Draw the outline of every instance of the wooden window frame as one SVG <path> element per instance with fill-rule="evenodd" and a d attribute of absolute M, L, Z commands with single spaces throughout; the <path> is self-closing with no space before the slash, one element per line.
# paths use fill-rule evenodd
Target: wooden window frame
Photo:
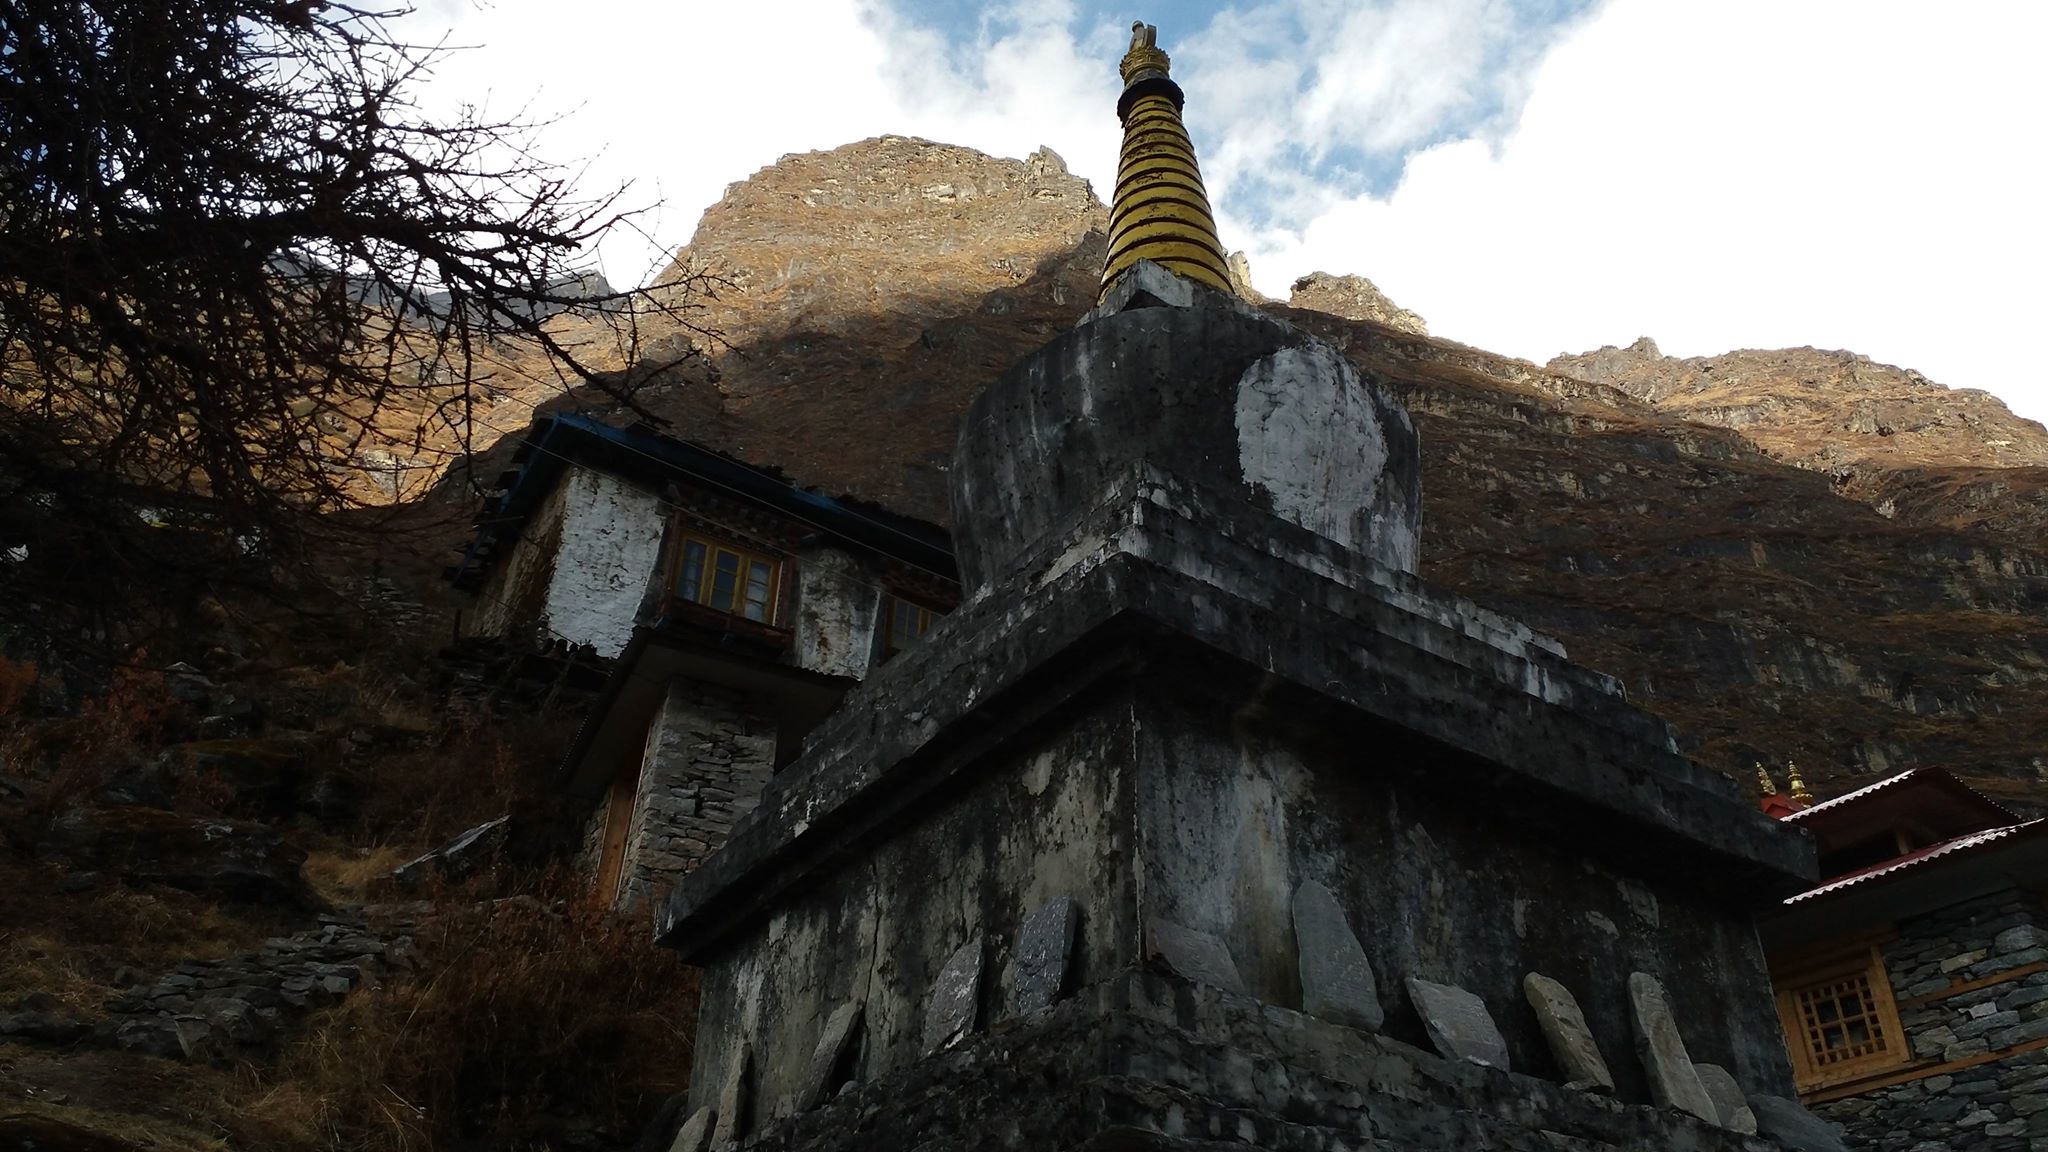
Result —
<path fill-rule="evenodd" d="M 1865 941 L 1820 955 L 1774 976 L 1776 1001 L 1799 1092 L 1803 1094 L 1878 1075 L 1905 1066 L 1914 1060 L 1909 1039 L 1901 1024 L 1879 942 Z M 1881 1050 L 1839 1060 L 1824 1060 L 1825 1051 L 1816 1049 L 1813 1035 L 1816 1025 L 1808 1022 L 1806 1010 L 1811 997 L 1820 990 L 1858 980 L 1867 1003 L 1857 1018 L 1866 1022 L 1881 1044 Z"/>
<path fill-rule="evenodd" d="M 779 627 L 786 558 L 769 550 L 700 531 L 678 523 L 674 532 L 674 543 L 666 576 L 666 595 L 671 599 L 693 605 L 702 610 L 729 616 L 771 629 Z M 733 608 L 718 608 L 708 599 L 716 569 L 716 558 L 721 552 L 733 556 L 738 565 Z M 745 614 L 745 575 L 749 562 L 765 564 L 768 569 L 768 582 L 763 619 L 757 620 Z M 697 579 L 696 596 L 684 595 L 682 588 L 689 548 L 693 543 L 704 548 L 704 562 Z"/>
<path fill-rule="evenodd" d="M 921 600 L 890 590 L 885 593 L 885 611 L 882 623 L 883 651 L 885 657 L 907 650 L 908 645 L 898 646 L 896 642 L 896 621 L 899 608 L 904 607 L 914 609 L 925 616 L 924 627 L 914 634 L 919 641 L 948 613 Z"/>

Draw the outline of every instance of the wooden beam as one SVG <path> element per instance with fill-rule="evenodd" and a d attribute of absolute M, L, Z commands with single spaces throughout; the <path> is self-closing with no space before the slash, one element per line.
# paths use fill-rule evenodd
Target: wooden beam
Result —
<path fill-rule="evenodd" d="M 1809 1106 L 1864 1094 L 1872 1091 L 1938 1075 L 1962 1070 L 2048 1047 L 2048 1037 L 2011 1047 L 1945 1063 L 1917 1065 L 1898 1072 L 1801 1094 L 1801 1102 Z"/>

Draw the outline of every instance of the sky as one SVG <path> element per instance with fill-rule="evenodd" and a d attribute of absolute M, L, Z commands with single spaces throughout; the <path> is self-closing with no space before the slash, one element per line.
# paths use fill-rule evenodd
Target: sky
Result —
<path fill-rule="evenodd" d="M 1801 345 L 1850 349 L 1956 387 L 1985 388 L 2023 415 L 2048 421 L 2048 72 L 2036 59 L 2048 36 L 2048 4 L 2037 0 L 1170 0 L 1134 9 L 1093 0 L 788 0 L 762 5 L 700 0 L 418 0 L 412 33 L 458 46 L 433 72 L 424 100 L 552 119 L 541 140 L 545 154 L 576 162 L 591 191 L 629 184 L 627 203 L 658 206 L 593 254 L 614 284 L 642 283 L 684 242 L 723 188 L 786 155 L 885 134 L 920 136 L 1016 158 L 1048 145 L 1106 196 L 1115 171 L 1117 70 L 1133 18 L 1154 23 L 1188 97 L 1186 112 L 1226 246 L 1246 251 L 1259 289 L 1284 299 L 1293 280 L 1314 270 L 1365 275 L 1440 336 L 1534 361 L 1649 336 L 1670 356 Z"/>

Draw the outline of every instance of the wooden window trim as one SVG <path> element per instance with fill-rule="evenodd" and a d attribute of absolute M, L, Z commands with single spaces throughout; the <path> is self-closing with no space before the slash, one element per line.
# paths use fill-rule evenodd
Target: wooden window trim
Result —
<path fill-rule="evenodd" d="M 702 531 L 676 520 L 673 534 L 673 544 L 664 578 L 665 597 L 691 604 L 706 611 L 726 615 L 771 629 L 779 628 L 783 610 L 786 557 L 767 549 Z M 740 564 L 733 609 L 718 609 L 707 600 L 709 583 L 715 570 L 715 557 L 720 551 L 733 555 Z M 744 614 L 745 565 L 750 561 L 767 564 L 769 578 L 765 604 L 765 618 L 757 621 Z M 680 587 L 689 547 L 693 542 L 705 549 L 705 565 L 698 578 L 697 596 L 684 596 Z"/>
<path fill-rule="evenodd" d="M 1837 944 L 1831 955 L 1817 954 L 1799 968 L 1783 973 L 1776 982 L 1776 1001 L 1799 1091 L 1804 1095 L 1846 1082 L 1866 1079 L 1912 1063 L 1910 1042 L 1901 1024 L 1879 944 L 1867 941 L 1848 949 Z M 1869 1002 L 1867 1015 L 1883 1039 L 1884 1051 L 1830 1063 L 1822 1063 L 1813 1047 L 1800 998 L 1818 986 L 1856 978 L 1863 977 Z"/>
<path fill-rule="evenodd" d="M 883 648 L 884 656 L 892 656 L 907 649 L 907 645 L 899 647 L 896 642 L 896 619 L 899 606 L 907 606 L 923 613 L 928 617 L 924 629 L 916 633 L 916 638 L 920 640 L 947 615 L 946 611 L 918 597 L 906 595 L 893 589 L 886 591 L 882 624 Z"/>

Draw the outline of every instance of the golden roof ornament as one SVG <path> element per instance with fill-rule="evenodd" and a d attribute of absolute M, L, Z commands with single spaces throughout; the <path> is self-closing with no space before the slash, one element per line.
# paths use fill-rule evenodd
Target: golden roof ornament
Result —
<path fill-rule="evenodd" d="M 1156 45 L 1157 28 L 1140 22 L 1134 22 L 1131 45 L 1121 63 L 1120 72 L 1124 84 L 1128 86 L 1140 79 L 1155 76 L 1165 79 L 1170 71 L 1170 57 Z"/>
<path fill-rule="evenodd" d="M 1788 769 L 1790 788 L 1790 794 L 1793 799 L 1803 804 L 1810 803 L 1813 798 L 1801 776 L 1795 762 L 1788 761 Z"/>
<path fill-rule="evenodd" d="M 1170 77 L 1170 58 L 1157 45 L 1157 28 L 1140 22 L 1134 23 L 1131 44 L 1119 67 L 1125 88 L 1117 106 L 1124 133 L 1111 209 L 1109 240 L 1101 291 L 1140 260 L 1151 260 L 1174 273 L 1227 293 L 1232 291 L 1227 263 L 1190 140 L 1182 120 L 1184 93 Z"/>
<path fill-rule="evenodd" d="M 1759 761 L 1755 765 L 1758 773 L 1762 796 L 1772 796 L 1778 794 L 1778 789 L 1768 769 L 1763 766 Z"/>

